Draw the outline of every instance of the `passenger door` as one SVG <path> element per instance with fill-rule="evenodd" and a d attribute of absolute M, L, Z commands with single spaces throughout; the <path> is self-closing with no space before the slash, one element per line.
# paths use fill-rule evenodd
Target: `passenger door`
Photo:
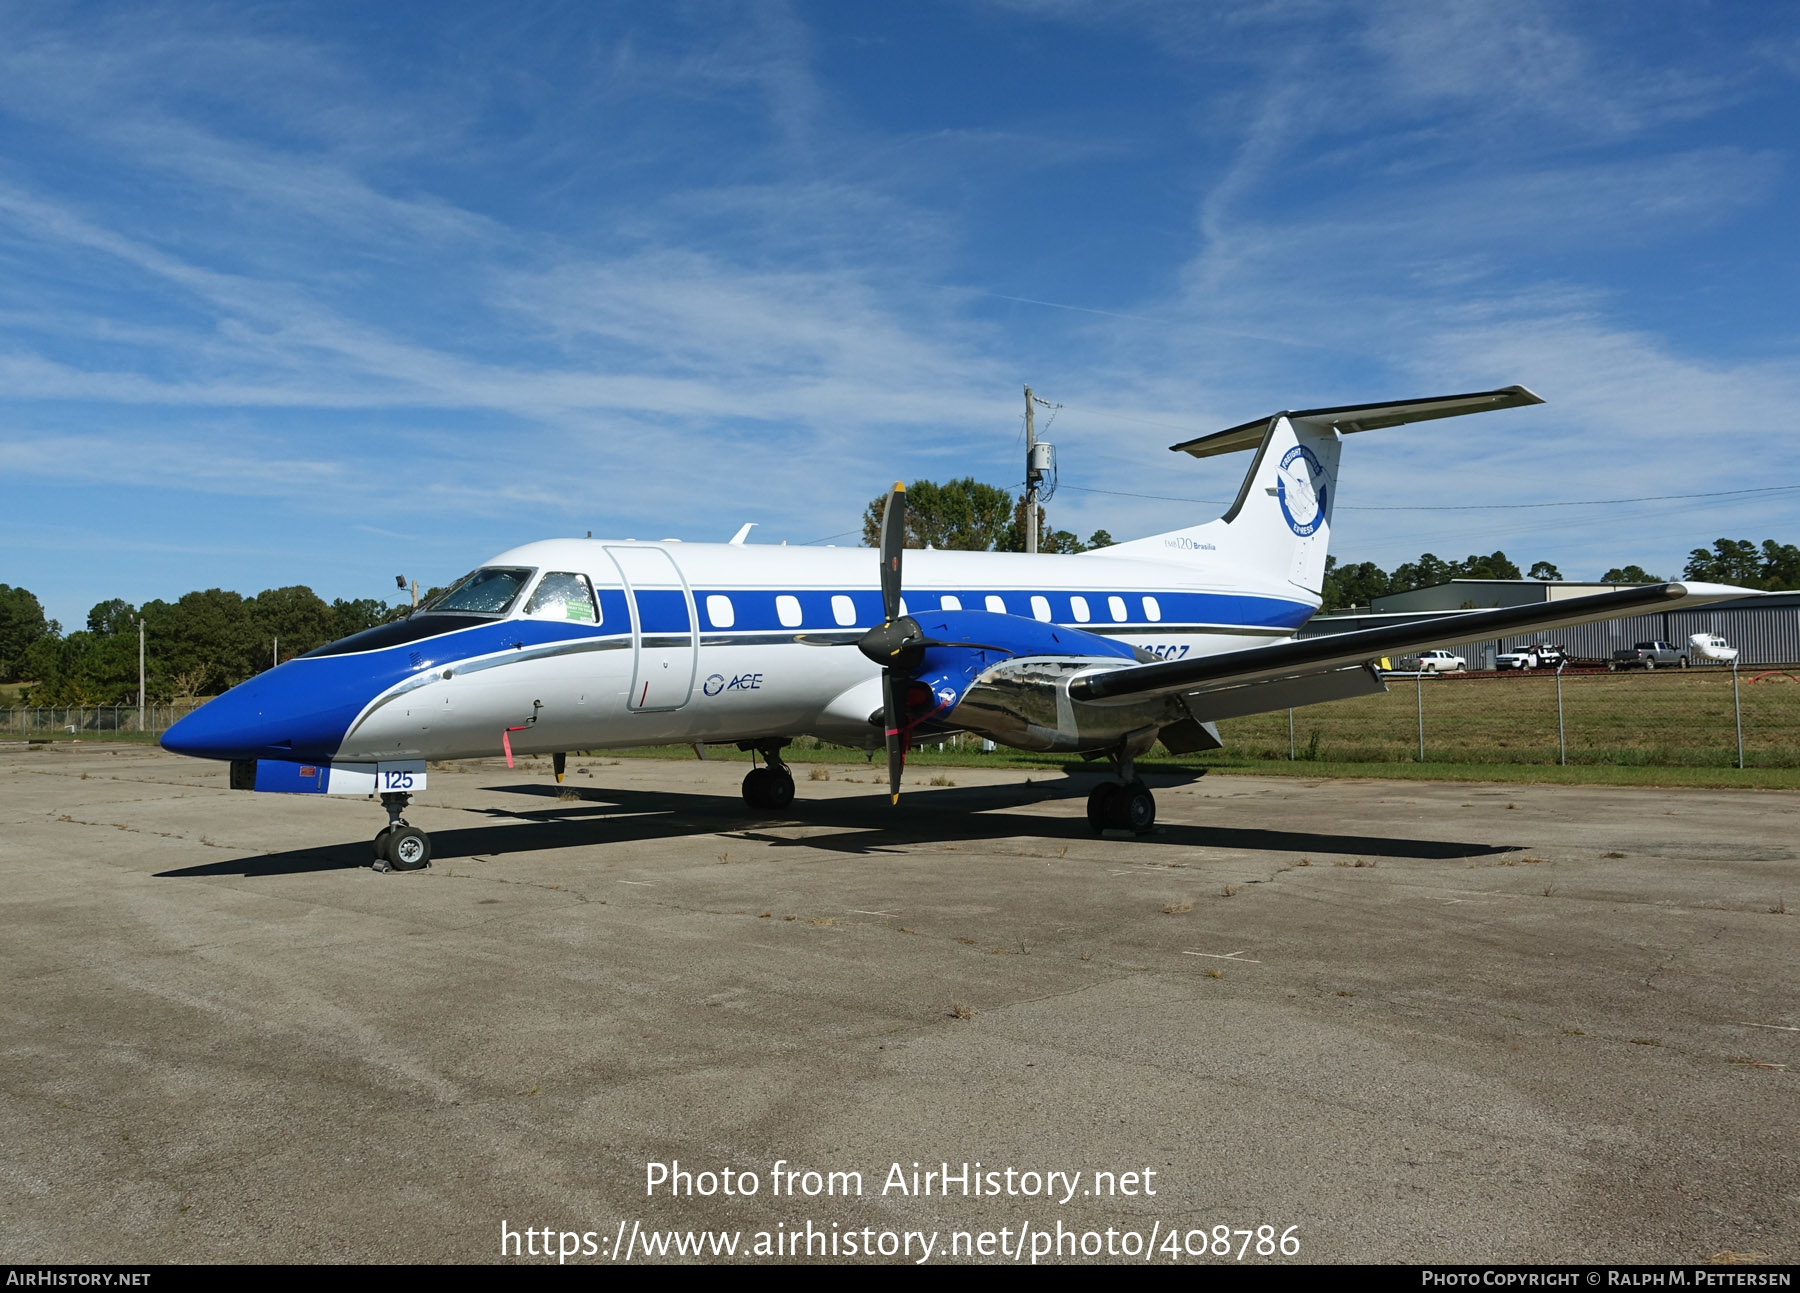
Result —
<path fill-rule="evenodd" d="M 632 614 L 636 668 L 627 707 L 635 711 L 671 710 L 687 704 L 697 667 L 697 639 L 691 595 L 680 572 L 667 552 L 659 548 L 607 547 L 607 552 L 621 573 Z"/>

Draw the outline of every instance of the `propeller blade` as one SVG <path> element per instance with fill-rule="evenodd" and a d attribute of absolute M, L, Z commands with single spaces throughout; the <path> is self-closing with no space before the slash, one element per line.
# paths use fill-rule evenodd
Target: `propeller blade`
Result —
<path fill-rule="evenodd" d="M 897 480 L 884 508 L 880 534 L 881 585 L 884 620 L 890 622 L 899 617 L 902 591 L 901 568 L 905 526 L 905 486 Z"/>
<path fill-rule="evenodd" d="M 904 714 L 904 691 L 909 682 L 895 670 L 889 669 L 883 672 L 884 727 L 886 734 L 890 791 L 893 803 L 897 804 L 906 755 L 907 734 L 903 726 Z"/>

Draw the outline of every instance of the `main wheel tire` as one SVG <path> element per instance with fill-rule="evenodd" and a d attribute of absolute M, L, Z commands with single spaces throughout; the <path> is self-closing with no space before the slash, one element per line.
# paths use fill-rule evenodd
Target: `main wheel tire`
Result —
<path fill-rule="evenodd" d="M 382 827 L 372 840 L 372 860 L 381 861 L 387 859 L 387 843 L 392 827 Z"/>
<path fill-rule="evenodd" d="M 1156 811 L 1153 795 L 1141 780 L 1135 780 L 1127 785 L 1121 786 L 1110 805 L 1114 826 L 1140 834 L 1148 833 L 1154 826 Z"/>
<path fill-rule="evenodd" d="M 770 806 L 768 802 L 769 793 L 767 788 L 770 777 L 769 769 L 761 765 L 751 768 L 742 781 L 742 794 L 745 801 L 750 807 L 761 810 Z"/>
<path fill-rule="evenodd" d="M 1689 661 L 1687 657 L 1684 656 L 1679 658 L 1678 667 L 1684 669 L 1686 669 L 1689 665 Z"/>
<path fill-rule="evenodd" d="M 415 827 L 404 826 L 392 832 L 387 842 L 387 859 L 396 871 L 413 871 L 425 868 L 430 863 L 431 851 L 428 834 Z"/>
<path fill-rule="evenodd" d="M 765 768 L 769 775 L 766 792 L 767 800 L 764 806 L 773 811 L 781 811 L 787 809 L 795 798 L 796 786 L 791 772 L 784 766 Z"/>
<path fill-rule="evenodd" d="M 1123 788 L 1118 782 L 1104 781 L 1095 786 L 1088 797 L 1087 814 L 1090 825 L 1097 834 L 1108 828 L 1111 804 L 1114 798 Z"/>
<path fill-rule="evenodd" d="M 1652 659 L 1646 659 L 1643 666 L 1646 671 L 1653 671 L 1656 667 L 1656 661 Z"/>

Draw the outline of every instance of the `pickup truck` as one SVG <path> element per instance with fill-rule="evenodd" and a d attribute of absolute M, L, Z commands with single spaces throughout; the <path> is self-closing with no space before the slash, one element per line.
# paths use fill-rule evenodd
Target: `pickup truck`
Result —
<path fill-rule="evenodd" d="M 1553 668 L 1565 662 L 1565 654 L 1560 646 L 1540 643 L 1532 646 L 1523 646 L 1498 655 L 1495 666 L 1500 669 L 1520 669 Z"/>
<path fill-rule="evenodd" d="M 1416 656 L 1405 656 L 1399 661 L 1400 671 L 1427 673 L 1459 672 L 1466 669 L 1466 660 L 1445 649 L 1432 649 L 1421 652 Z"/>
<path fill-rule="evenodd" d="M 1651 670 L 1660 667 L 1688 668 L 1689 660 L 1687 654 L 1668 643 L 1660 641 L 1638 642 L 1631 648 L 1614 652 L 1609 668 L 1614 671 L 1636 668 Z"/>

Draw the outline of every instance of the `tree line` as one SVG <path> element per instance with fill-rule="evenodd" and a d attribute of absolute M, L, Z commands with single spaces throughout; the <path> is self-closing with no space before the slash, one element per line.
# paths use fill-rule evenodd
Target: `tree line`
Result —
<path fill-rule="evenodd" d="M 250 598 L 218 588 L 187 593 L 173 602 L 154 600 L 139 608 L 119 598 L 99 603 L 89 612 L 85 628 L 65 633 L 30 591 L 0 583 L 0 682 L 29 682 L 22 701 L 36 705 L 135 704 L 138 688 L 138 619 L 143 618 L 146 638 L 146 700 L 159 702 L 216 694 L 270 666 L 277 651 L 283 660 L 407 613 L 411 606 L 394 607 L 375 599 L 325 601 L 304 585 L 270 589 Z"/>
<path fill-rule="evenodd" d="M 1487 556 L 1472 555 L 1461 561 L 1446 561 L 1429 552 L 1388 572 L 1371 562 L 1340 565 L 1335 558 L 1327 557 L 1323 610 L 1334 610 L 1369 605 L 1374 597 L 1438 585 L 1454 578 L 1560 580 L 1565 576 L 1547 560 L 1534 563 L 1525 574 L 1499 550 Z M 1711 547 L 1692 550 L 1679 578 L 1726 584 L 1763 591 L 1800 590 L 1800 547 L 1767 539 L 1759 546 L 1749 540 L 1720 538 Z M 1665 583 L 1664 577 L 1633 564 L 1606 570 L 1599 582 L 1625 584 Z"/>

